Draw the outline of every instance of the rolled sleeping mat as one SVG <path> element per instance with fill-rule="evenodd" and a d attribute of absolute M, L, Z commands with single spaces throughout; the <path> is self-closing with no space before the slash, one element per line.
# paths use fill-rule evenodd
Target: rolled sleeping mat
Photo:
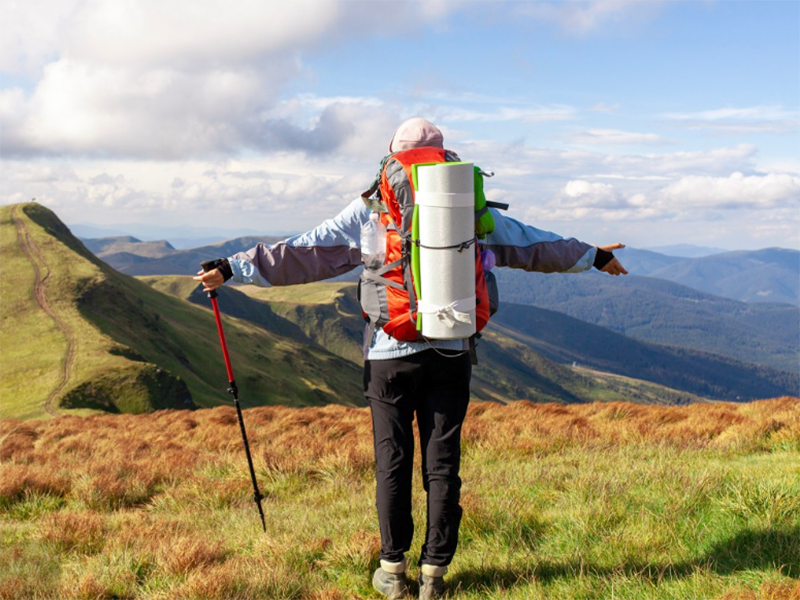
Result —
<path fill-rule="evenodd" d="M 418 312 L 421 316 L 421 335 L 433 339 L 451 339 L 468 338 L 476 332 L 475 257 L 474 169 L 472 163 L 439 163 L 430 165 L 419 165 L 416 169 L 416 182 L 415 203 L 418 208 L 419 256 L 419 285 Z"/>

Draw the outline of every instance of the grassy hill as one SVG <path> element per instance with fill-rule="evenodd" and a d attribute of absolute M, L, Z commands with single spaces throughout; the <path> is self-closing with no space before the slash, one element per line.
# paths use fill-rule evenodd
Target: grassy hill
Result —
<path fill-rule="evenodd" d="M 191 405 L 191 397 L 184 381 L 98 330 L 81 312 L 77 299 L 84 287 L 104 278 L 118 276 L 114 271 L 100 262 L 74 238 L 52 212 L 36 204 L 0 207 L 0 250 L 4 259 L 0 264 L 0 313 L 2 317 L 2 331 L 0 335 L 0 359 L 3 375 L 0 385 L 1 410 L 4 417 L 33 417 L 58 414 L 59 405 L 64 404 L 70 407 L 132 412 Z"/>
<path fill-rule="evenodd" d="M 154 414 L 77 417 L 26 423 L 4 418 L 0 424 L 0 520 L 0 598 L 274 599 L 378 599 L 369 582 L 381 548 L 374 506 L 374 471 L 369 410 L 328 405 L 323 408 L 258 407 L 245 411 L 258 481 L 264 496 L 267 532 L 261 532 L 234 411 L 230 406 L 201 411 L 161 411 Z M 655 407 L 624 403 L 569 405 L 517 403 L 508 406 L 471 404 L 463 432 L 460 546 L 446 578 L 451 600 L 573 600 L 616 598 L 659 600 L 789 600 L 800 597 L 800 400 L 784 398 L 744 404 L 696 404 L 685 407 Z M 410 578 L 417 575 L 426 504 L 419 472 L 415 470 L 413 513 L 418 527 L 409 556 Z"/>
<path fill-rule="evenodd" d="M 59 414 L 64 408 L 140 412 L 166 407 L 194 405 L 211 406 L 227 401 L 227 381 L 211 310 L 177 300 L 109 267 L 86 249 L 51 211 L 35 203 L 0 208 L 0 242 L 3 258 L 0 274 L 0 307 L 3 327 L 0 342 L 2 417 L 33 418 Z M 255 335 L 250 324 L 227 319 L 226 332 L 237 371 L 244 405 L 278 404 L 317 405 L 330 402 L 361 403 L 358 367 L 332 353 L 262 329 Z"/>
<path fill-rule="evenodd" d="M 640 398 L 645 402 L 668 403 L 695 401 L 700 397 L 734 400 L 753 399 L 767 395 L 800 394 L 800 376 L 701 352 L 646 343 L 553 311 L 506 303 L 492 320 L 479 345 L 480 364 L 473 372 L 472 396 L 484 400 L 535 399 L 539 401 L 585 402 L 603 399 Z M 297 325 L 307 341 L 317 343 L 342 357 L 360 364 L 363 325 L 354 284 L 341 282 L 266 288 L 251 286 L 224 288 L 226 312 L 269 328 L 285 327 L 277 316 Z M 189 278 L 142 278 L 159 289 L 200 304 L 206 301 Z M 566 366 L 572 363 L 590 368 L 592 374 Z"/>
<path fill-rule="evenodd" d="M 541 402 L 589 402 L 597 400 L 609 401 L 635 398 L 642 402 L 671 404 L 703 400 L 702 396 L 683 390 L 671 389 L 667 383 L 654 384 L 631 378 L 621 378 L 607 373 L 595 372 L 590 373 L 553 362 L 534 349 L 529 340 L 519 340 L 500 330 L 490 328 L 479 343 L 479 366 L 473 370 L 472 395 L 475 399 L 500 402 L 525 399 Z M 344 282 L 322 282 L 300 286 L 260 288 L 254 286 L 226 287 L 221 290 L 221 302 L 226 313 L 310 343 L 319 345 L 355 364 L 361 366 L 364 323 L 356 297 L 355 285 Z M 160 290 L 202 305 L 206 301 L 189 277 L 145 277 L 141 279 Z M 571 319 L 572 331 L 579 331 L 585 324 Z"/>
<path fill-rule="evenodd" d="M 190 277 L 151 277 L 141 281 L 119 273 L 91 254 L 50 211 L 36 203 L 3 208 L 2 217 L 3 268 L 0 295 L 3 313 L 1 410 L 3 417 L 34 418 L 62 414 L 65 410 L 90 411 L 145 412 L 164 407 L 213 406 L 227 401 L 225 372 L 209 301 Z M 363 324 L 352 287 L 340 283 L 282 289 L 224 288 L 220 298 L 234 367 L 244 406 L 271 404 L 306 406 L 330 403 L 363 404 L 361 389 L 361 340 Z M 474 397 L 489 400 L 534 399 L 538 401 L 581 402 L 637 397 L 644 401 L 672 403 L 698 399 L 690 394 L 594 373 L 579 372 L 554 363 L 505 336 L 492 335 L 483 343 L 484 366 L 476 371 Z"/>

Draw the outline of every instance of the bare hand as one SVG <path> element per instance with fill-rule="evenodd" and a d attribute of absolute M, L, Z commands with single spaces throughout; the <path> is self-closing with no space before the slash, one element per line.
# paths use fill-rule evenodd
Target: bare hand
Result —
<path fill-rule="evenodd" d="M 624 268 L 616 257 L 613 257 L 601 270 L 602 272 L 607 273 L 614 276 L 625 275 L 629 273 Z"/>
<path fill-rule="evenodd" d="M 200 282 L 204 285 L 203 291 L 206 292 L 212 291 L 224 284 L 224 276 L 218 269 L 214 269 L 208 272 L 200 270 L 193 279 Z"/>

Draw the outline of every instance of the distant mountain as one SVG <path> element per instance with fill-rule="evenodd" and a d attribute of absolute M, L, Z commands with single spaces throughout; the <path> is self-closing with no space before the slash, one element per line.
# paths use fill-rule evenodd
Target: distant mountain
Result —
<path fill-rule="evenodd" d="M 560 362 L 573 362 L 605 371 L 645 380 L 708 397 L 732 399 L 753 399 L 763 395 L 800 394 L 800 371 L 792 374 L 767 367 L 760 367 L 713 354 L 643 342 L 556 312 L 528 306 L 507 304 L 491 319 L 493 327 L 551 359 Z"/>
<path fill-rule="evenodd" d="M 86 247 L 97 256 L 105 260 L 107 256 L 120 253 L 124 253 L 145 258 L 159 258 L 170 254 L 176 252 L 175 248 L 167 241 L 163 240 L 144 242 L 132 236 L 119 236 L 113 237 L 86 239 L 80 238 Z"/>
<path fill-rule="evenodd" d="M 673 245 L 646 248 L 646 250 L 675 257 L 695 258 L 728 252 L 730 251 L 719 248 L 698 246 L 691 244 L 677 244 Z"/>
<path fill-rule="evenodd" d="M 632 248 L 625 248 L 614 252 L 629 273 L 637 275 L 648 275 L 654 271 L 662 269 L 666 269 L 674 265 L 683 263 L 686 259 L 674 256 L 670 256 L 652 251 Z"/>
<path fill-rule="evenodd" d="M 119 271 L 131 275 L 184 275 L 197 273 L 202 262 L 213 259 L 230 256 L 238 252 L 249 250 L 260 242 L 271 244 L 280 241 L 285 238 L 253 236 L 247 236 L 212 245 L 184 250 L 177 250 L 161 257 L 149 257 L 145 260 L 132 259 L 127 255 L 108 254 L 102 258 Z M 135 246 L 132 251 L 136 250 Z"/>
<path fill-rule="evenodd" d="M 800 251 L 780 248 L 769 248 L 755 251 L 739 251 L 693 259 L 651 270 L 647 276 L 665 279 L 709 293 L 745 302 L 789 303 L 796 306 L 800 305 Z"/>
<path fill-rule="evenodd" d="M 248 229 L 229 230 L 217 226 L 211 227 L 181 226 L 163 226 L 141 223 L 133 223 L 98 225 L 79 223 L 69 224 L 70 231 L 79 238 L 98 238 L 128 236 L 134 236 L 143 241 L 167 240 L 176 248 L 198 247 L 204 245 L 222 242 L 238 236 L 247 235 L 251 236 L 264 234 L 263 231 Z M 273 235 L 282 235 L 278 233 Z"/>
<path fill-rule="evenodd" d="M 3 325 L 0 342 L 2 417 L 39 418 L 71 412 L 87 415 L 97 411 L 142 412 L 174 407 L 213 406 L 227 402 L 226 377 L 209 301 L 189 276 L 148 277 L 146 283 L 113 270 L 87 250 L 52 212 L 38 204 L 0 207 L 0 241 L 3 257 L 0 281 L 0 309 Z M 244 405 L 281 404 L 291 406 L 317 405 L 330 403 L 363 404 L 360 342 L 363 325 L 352 285 L 341 283 L 266 289 L 247 288 L 247 293 L 228 285 L 220 291 L 226 335 Z M 560 402 L 633 399 L 641 402 L 682 403 L 704 399 L 694 394 L 651 383 L 556 364 L 529 347 L 497 331 L 489 331 L 482 344 L 482 366 L 472 391 L 475 398 L 498 401 L 520 399 Z"/>
<path fill-rule="evenodd" d="M 640 340 L 683 347 L 730 357 L 745 362 L 760 364 L 796 373 L 800 370 L 800 309 L 787 305 L 747 304 L 708 294 L 664 280 L 631 275 L 615 278 L 595 271 L 579 274 L 543 274 L 500 268 L 495 270 L 499 284 L 501 301 L 522 304 L 557 311 L 578 319 L 601 326 Z"/>

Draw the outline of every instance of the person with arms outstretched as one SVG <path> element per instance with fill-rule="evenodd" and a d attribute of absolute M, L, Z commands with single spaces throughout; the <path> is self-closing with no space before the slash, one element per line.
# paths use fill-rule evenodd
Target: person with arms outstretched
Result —
<path fill-rule="evenodd" d="M 444 577 L 456 551 L 461 516 L 460 495 L 461 430 L 469 402 L 472 365 L 469 339 L 430 339 L 420 334 L 416 321 L 421 318 L 410 255 L 415 242 L 412 235 L 414 200 L 414 163 L 459 163 L 458 155 L 444 148 L 442 132 L 427 120 L 416 118 L 404 122 L 393 135 L 376 181 L 367 193 L 348 204 L 340 213 L 311 230 L 273 245 L 261 245 L 218 261 L 216 269 L 196 275 L 206 291 L 215 289 L 227 281 L 264 286 L 303 284 L 339 276 L 363 265 L 362 230 L 377 223 L 385 229 L 385 253 L 379 264 L 367 266 L 361 275 L 359 297 L 367 323 L 364 338 L 364 394 L 371 410 L 376 468 L 376 501 L 381 538 L 380 565 L 373 575 L 373 586 L 390 599 L 407 595 L 407 557 L 414 531 L 411 500 L 414 445 L 413 420 L 417 419 L 421 447 L 423 487 L 427 495 L 427 520 L 419 564 L 419 597 L 427 600 L 444 595 Z M 621 244 L 600 247 L 531 227 L 503 214 L 498 208 L 482 207 L 481 216 L 488 213 L 492 225 L 463 249 L 475 254 L 475 296 L 470 305 L 481 327 L 490 318 L 484 263 L 539 272 L 580 272 L 595 268 L 614 276 L 628 274 L 613 253 Z M 438 310 L 437 318 L 460 318 L 465 313 L 452 307 Z M 475 168 L 476 196 L 482 196 L 483 172 Z"/>

